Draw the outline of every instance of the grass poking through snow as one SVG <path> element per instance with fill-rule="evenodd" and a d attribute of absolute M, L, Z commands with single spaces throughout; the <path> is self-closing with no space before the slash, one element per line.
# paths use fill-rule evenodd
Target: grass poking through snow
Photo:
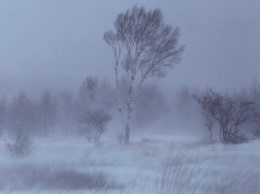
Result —
<path fill-rule="evenodd" d="M 117 144 L 109 143 L 103 145 L 95 146 L 87 144 L 83 141 L 74 141 L 64 140 L 63 143 L 58 141 L 48 142 L 36 142 L 36 147 L 33 153 L 26 158 L 18 159 L 9 156 L 9 154 L 4 152 L 5 147 L 2 143 L 0 150 L 2 157 L 0 160 L 0 191 L 4 192 L 9 191 L 32 193 L 36 191 L 40 193 L 62 193 L 67 194 L 71 193 L 120 194 L 140 194 L 199 193 L 210 193 L 214 194 L 223 193 L 230 193 L 243 194 L 245 193 L 256 194 L 260 193 L 260 171 L 259 167 L 260 161 L 260 154 L 257 148 L 260 146 L 260 141 L 254 141 L 249 143 L 238 145 L 224 145 L 219 143 L 197 142 L 151 141 L 142 142 L 138 141 L 128 146 L 121 146 Z"/>

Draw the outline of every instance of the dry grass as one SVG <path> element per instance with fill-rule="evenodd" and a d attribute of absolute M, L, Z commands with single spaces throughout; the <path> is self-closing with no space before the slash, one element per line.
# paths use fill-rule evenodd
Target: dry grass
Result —
<path fill-rule="evenodd" d="M 54 169 L 49 166 L 38 166 L 31 164 L 16 164 L 18 165 L 7 166 L 0 169 L 0 180 L 2 180 L 0 187 L 2 189 L 7 188 L 13 190 L 33 190 L 37 189 L 46 190 L 65 190 L 69 191 L 82 190 L 101 190 L 120 189 L 124 186 L 114 181 L 112 177 L 105 173 L 98 171 L 87 172 L 83 172 L 77 171 L 73 169 Z"/>
<path fill-rule="evenodd" d="M 164 160 L 156 173 L 152 175 L 143 168 L 138 170 L 133 180 L 132 189 L 135 190 L 143 190 L 143 193 L 158 193 L 162 194 L 177 193 L 211 193 L 215 194 L 222 193 L 233 193 L 242 194 L 247 193 L 258 194 L 260 191 L 260 172 L 257 163 L 260 163 L 259 157 L 254 156 L 250 146 L 246 144 L 238 146 L 236 145 L 225 145 L 214 143 L 193 142 L 187 145 L 178 145 L 178 149 L 172 149 L 168 151 Z M 149 144 L 146 145 L 149 149 Z M 146 146 L 143 146 L 144 151 Z"/>

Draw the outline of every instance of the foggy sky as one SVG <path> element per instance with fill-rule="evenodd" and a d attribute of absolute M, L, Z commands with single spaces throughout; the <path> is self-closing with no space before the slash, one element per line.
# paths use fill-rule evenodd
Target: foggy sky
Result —
<path fill-rule="evenodd" d="M 113 59 L 111 50 L 103 40 L 103 32 L 114 28 L 113 23 L 118 14 L 135 5 L 143 6 L 149 9 L 160 8 L 164 15 L 166 23 L 175 26 L 179 26 L 182 33 L 180 43 L 187 46 L 181 63 L 168 73 L 166 78 L 160 81 L 165 88 L 170 89 L 185 85 L 202 88 L 208 86 L 219 89 L 226 88 L 226 89 L 247 86 L 260 76 L 260 2 L 256 0 L 241 1 L 229 0 L 200 0 L 196 1 L 188 0 L 111 0 L 107 1 L 73 0 L 1 0 L 0 5 L 0 86 L 1 93 L 11 91 L 25 87 L 31 89 L 46 87 L 77 87 L 89 75 L 105 76 L 112 79 L 113 75 L 112 63 Z"/>

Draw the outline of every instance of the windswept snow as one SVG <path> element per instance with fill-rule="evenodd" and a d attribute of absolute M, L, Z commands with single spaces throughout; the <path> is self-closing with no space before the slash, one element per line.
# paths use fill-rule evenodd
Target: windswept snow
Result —
<path fill-rule="evenodd" d="M 104 142 L 97 145 L 87 143 L 85 139 L 78 137 L 70 138 L 66 137 L 62 138 L 52 138 L 34 139 L 34 148 L 31 154 L 24 158 L 15 158 L 10 156 L 5 147 L 5 141 L 3 138 L 0 145 L 1 160 L 0 158 L 0 189 L 1 193 L 62 193 L 66 194 L 71 193 L 87 193 L 130 194 L 147 194 L 192 193 L 248 193 L 252 194 L 260 192 L 260 171 L 259 167 L 260 161 L 260 154 L 258 148 L 260 144 L 259 139 L 245 144 L 235 145 L 226 145 L 215 142 L 213 143 L 205 141 L 189 140 L 184 141 L 176 139 L 164 138 L 157 137 L 141 139 L 134 141 L 129 146 L 121 145 L 115 142 Z M 101 186 L 96 188 L 88 188 L 84 182 L 85 178 L 90 175 L 98 179 L 102 182 Z M 68 186 L 63 186 L 63 182 Z"/>

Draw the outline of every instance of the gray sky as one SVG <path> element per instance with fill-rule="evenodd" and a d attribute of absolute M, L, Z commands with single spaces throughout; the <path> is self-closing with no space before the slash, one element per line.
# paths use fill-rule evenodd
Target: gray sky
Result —
<path fill-rule="evenodd" d="M 231 88 L 249 85 L 255 79 L 260 76 L 260 1 L 256 0 L 193 0 L 111 0 L 107 1 L 95 0 L 11 0 L 0 0 L 0 89 L 12 91 L 21 87 L 35 88 L 44 86 L 49 87 L 56 87 L 60 86 L 71 87 L 77 86 L 89 75 L 95 75 L 113 77 L 112 62 L 112 54 L 110 49 L 103 40 L 103 33 L 109 29 L 113 29 L 113 22 L 119 13 L 126 10 L 134 5 L 142 5 L 149 9 L 160 8 L 165 16 L 165 23 L 180 27 L 182 34 L 180 43 L 187 45 L 181 64 L 176 66 L 174 70 L 170 71 L 165 79 L 161 80 L 161 84 L 169 89 L 178 87 L 182 85 L 190 85 L 194 87 L 202 87 L 211 86 L 217 88 Z"/>

